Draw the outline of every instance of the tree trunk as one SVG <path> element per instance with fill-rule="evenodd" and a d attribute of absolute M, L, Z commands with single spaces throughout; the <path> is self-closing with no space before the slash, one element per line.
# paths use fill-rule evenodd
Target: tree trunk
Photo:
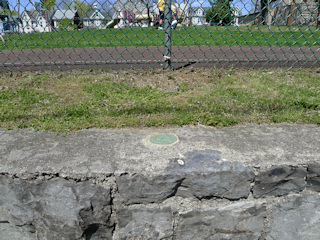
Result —
<path fill-rule="evenodd" d="M 147 8 L 148 22 L 148 26 L 152 25 L 151 24 L 151 21 L 150 10 L 147 2 L 146 6 Z"/>
<path fill-rule="evenodd" d="M 266 20 L 268 13 L 269 9 L 268 11 L 268 0 L 261 0 L 261 21 L 262 25 L 266 25 Z"/>
<path fill-rule="evenodd" d="M 318 5 L 318 11 L 316 21 L 316 26 L 319 27 L 319 23 L 320 19 L 319 20 L 320 16 L 320 0 L 317 1 Z"/>
<path fill-rule="evenodd" d="M 290 14 L 288 21 L 288 26 L 291 26 L 293 21 L 293 15 L 295 8 L 295 1 L 293 0 L 292 3 L 291 7 Z"/>

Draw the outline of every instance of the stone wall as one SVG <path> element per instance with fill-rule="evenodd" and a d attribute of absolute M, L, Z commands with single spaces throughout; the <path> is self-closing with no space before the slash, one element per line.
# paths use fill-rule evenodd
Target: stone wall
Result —
<path fill-rule="evenodd" d="M 171 167 L 159 174 L 152 176 L 146 176 L 139 173 L 97 174 L 73 176 L 63 175 L 57 173 L 21 174 L 16 175 L 1 173 L 0 178 L 0 240 L 66 239 L 70 240 L 77 239 L 182 239 L 244 239 L 268 240 L 275 239 L 320 239 L 320 163 L 293 166 L 283 165 L 259 168 L 245 166 L 240 163 L 221 160 L 219 151 L 205 150 L 191 153 L 184 159 L 171 159 Z"/>

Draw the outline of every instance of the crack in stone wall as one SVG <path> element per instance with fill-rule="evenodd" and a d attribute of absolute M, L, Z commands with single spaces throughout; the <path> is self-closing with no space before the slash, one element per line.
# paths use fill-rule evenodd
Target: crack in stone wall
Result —
<path fill-rule="evenodd" d="M 277 235 L 290 239 L 316 239 L 320 234 L 320 163 L 295 166 L 282 165 L 255 170 L 235 164 L 223 163 L 222 168 L 210 169 L 203 171 L 167 170 L 157 176 L 144 176 L 138 173 L 130 174 L 86 175 L 70 176 L 54 173 L 42 173 L 14 175 L 0 172 L 0 240 L 22 239 L 30 240 L 37 239 L 131 239 L 200 239 L 278 239 Z M 245 189 L 240 187 L 246 185 Z"/>

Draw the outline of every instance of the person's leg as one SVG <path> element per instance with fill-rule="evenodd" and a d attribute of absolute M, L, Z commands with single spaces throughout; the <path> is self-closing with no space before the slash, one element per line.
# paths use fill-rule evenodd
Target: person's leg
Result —
<path fill-rule="evenodd" d="M 164 25 L 164 11 L 160 11 L 160 22 L 159 20 L 160 26 L 159 24 L 159 29 L 163 29 Z"/>
<path fill-rule="evenodd" d="M 171 28 L 174 29 L 176 28 L 178 21 L 177 23 L 177 18 L 175 14 L 174 14 L 172 18 L 173 22 L 172 20 Z"/>

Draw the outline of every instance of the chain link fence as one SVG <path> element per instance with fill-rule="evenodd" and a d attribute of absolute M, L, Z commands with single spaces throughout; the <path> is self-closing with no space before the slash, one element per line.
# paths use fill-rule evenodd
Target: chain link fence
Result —
<path fill-rule="evenodd" d="M 320 60 L 319 43 L 319 14 L 320 0 L 163 0 L 43 0 L 36 2 L 29 0 L 0 0 L 0 70 L 47 69 L 65 69 L 77 67 L 114 68 L 154 68 L 159 67 L 175 69 L 190 65 L 226 67 L 228 66 L 247 67 L 319 67 Z"/>

